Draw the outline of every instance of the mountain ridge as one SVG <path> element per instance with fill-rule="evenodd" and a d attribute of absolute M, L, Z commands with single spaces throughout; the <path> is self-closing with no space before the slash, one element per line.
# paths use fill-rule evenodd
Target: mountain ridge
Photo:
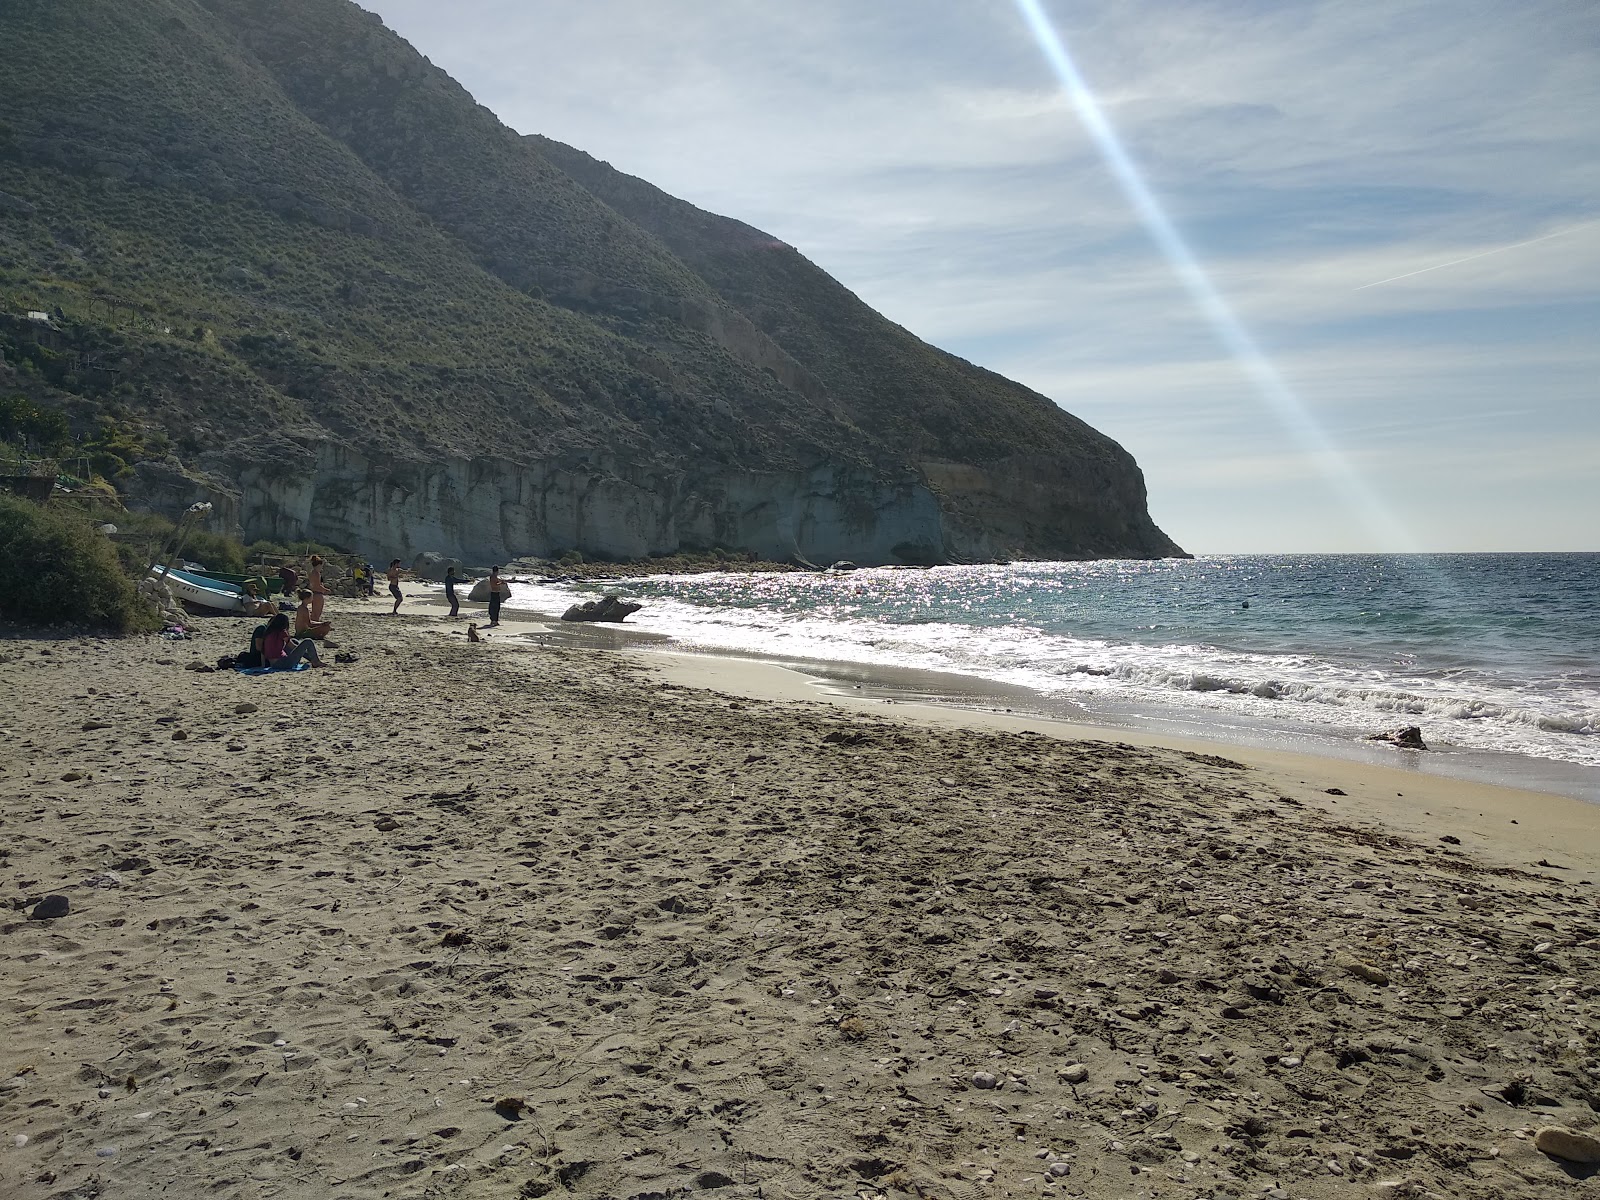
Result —
<path fill-rule="evenodd" d="M 171 448 L 130 463 L 119 485 L 133 501 L 168 507 L 203 494 L 249 536 L 341 538 L 384 554 L 436 550 L 476 559 L 575 549 L 608 557 L 714 545 L 776 557 L 917 561 L 1006 557 L 1156 556 L 1182 553 L 1148 519 L 1142 476 L 1124 449 L 1029 390 L 932 348 L 880 316 L 793 250 L 746 224 L 699 211 L 562 144 L 512 131 L 377 19 L 345 0 L 62 0 L 57 5 L 0 10 L 0 36 L 32 53 L 0 83 L 0 292 L 13 314 L 37 308 L 67 315 L 46 332 L 13 318 L 0 327 L 0 386 L 64 408 L 82 430 L 117 422 Z M 720 251 L 696 226 L 766 242 L 765 255 Z"/>

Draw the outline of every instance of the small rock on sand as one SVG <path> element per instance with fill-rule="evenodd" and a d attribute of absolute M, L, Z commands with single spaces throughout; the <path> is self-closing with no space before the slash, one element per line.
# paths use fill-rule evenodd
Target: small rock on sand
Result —
<path fill-rule="evenodd" d="M 978 1089 L 989 1090 L 997 1088 L 999 1084 L 997 1077 L 992 1073 L 980 1071 L 972 1075 L 972 1085 Z"/>
<path fill-rule="evenodd" d="M 29 915 L 29 920 L 46 920 L 58 918 L 66 915 L 70 910 L 70 904 L 68 898 L 62 895 L 51 895 L 46 897 L 37 904 Z"/>
<path fill-rule="evenodd" d="M 1088 1076 L 1088 1067 L 1081 1063 L 1073 1063 L 1059 1069 L 1058 1074 L 1061 1079 L 1070 1084 L 1079 1084 L 1085 1082 Z"/>
<path fill-rule="evenodd" d="M 1428 748 L 1424 742 L 1420 728 L 1416 726 L 1406 726 L 1368 736 L 1366 740 L 1386 742 L 1399 748 L 1424 750 Z"/>
<path fill-rule="evenodd" d="M 1363 961 L 1347 951 L 1341 950 L 1334 954 L 1333 961 L 1335 966 L 1356 977 L 1378 986 L 1387 986 L 1390 982 L 1389 976 L 1382 970 Z"/>
<path fill-rule="evenodd" d="M 258 711 L 258 705 L 251 702 L 241 702 L 235 706 L 234 712 L 239 715 L 247 715 Z"/>
<path fill-rule="evenodd" d="M 1573 1130 L 1563 1126 L 1551 1126 L 1540 1129 L 1535 1136 L 1535 1147 L 1543 1153 L 1577 1163 L 1600 1163 L 1600 1139 L 1592 1134 Z"/>

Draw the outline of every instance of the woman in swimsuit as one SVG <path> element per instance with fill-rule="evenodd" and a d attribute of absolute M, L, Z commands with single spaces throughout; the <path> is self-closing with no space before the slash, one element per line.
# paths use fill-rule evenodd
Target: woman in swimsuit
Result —
<path fill-rule="evenodd" d="M 312 555 L 310 561 L 310 569 L 308 574 L 307 585 L 312 594 L 310 616 L 313 623 L 321 623 L 325 600 L 328 593 L 322 577 L 323 559 L 320 555 Z"/>

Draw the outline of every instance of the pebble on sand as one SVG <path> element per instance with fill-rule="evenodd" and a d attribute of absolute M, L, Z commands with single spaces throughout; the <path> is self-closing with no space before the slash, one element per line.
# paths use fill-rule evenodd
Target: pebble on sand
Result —
<path fill-rule="evenodd" d="M 246 715 L 254 713 L 258 711 L 258 705 L 252 702 L 241 702 L 235 706 L 234 711 L 236 715 Z"/>
<path fill-rule="evenodd" d="M 1391 978 L 1384 971 L 1365 962 L 1345 950 L 1339 950 L 1334 954 L 1333 961 L 1335 966 L 1356 977 L 1378 986 L 1388 986 Z"/>
<path fill-rule="evenodd" d="M 1543 1153 L 1577 1163 L 1600 1163 L 1600 1139 L 1592 1134 L 1578 1131 L 1562 1126 L 1551 1126 L 1540 1129 L 1535 1136 L 1535 1147 Z"/>
<path fill-rule="evenodd" d="M 972 1076 L 972 1083 L 974 1087 L 985 1090 L 996 1089 L 999 1085 L 999 1081 L 993 1073 L 979 1071 Z"/>
<path fill-rule="evenodd" d="M 46 920 L 58 918 L 66 915 L 70 910 L 70 903 L 67 897 L 62 895 L 49 895 L 40 901 L 34 908 L 29 916 L 29 920 Z"/>
<path fill-rule="evenodd" d="M 1061 1079 L 1070 1084 L 1081 1084 L 1088 1078 L 1088 1069 L 1086 1065 L 1081 1063 L 1072 1063 L 1059 1069 L 1058 1074 Z"/>

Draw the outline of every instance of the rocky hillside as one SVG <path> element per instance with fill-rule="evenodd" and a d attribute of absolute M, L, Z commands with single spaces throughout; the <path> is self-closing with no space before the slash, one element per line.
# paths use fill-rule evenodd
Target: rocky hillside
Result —
<path fill-rule="evenodd" d="M 738 222 L 702 212 L 565 145 L 511 131 L 373 16 L 342 0 L 63 0 L 0 7 L 0 43 L 27 48 L 0 77 L 0 391 L 66 409 L 78 432 L 121 455 L 97 459 L 131 501 L 169 508 L 205 494 L 250 537 L 316 538 L 384 556 L 436 549 L 473 560 L 576 549 L 595 556 L 631 556 L 713 544 L 779 558 L 927 561 L 1004 557 L 1154 556 L 1181 553 L 1147 517 L 1142 475 L 1123 449 L 1031 391 L 931 347 L 880 316 L 791 248 Z"/>

